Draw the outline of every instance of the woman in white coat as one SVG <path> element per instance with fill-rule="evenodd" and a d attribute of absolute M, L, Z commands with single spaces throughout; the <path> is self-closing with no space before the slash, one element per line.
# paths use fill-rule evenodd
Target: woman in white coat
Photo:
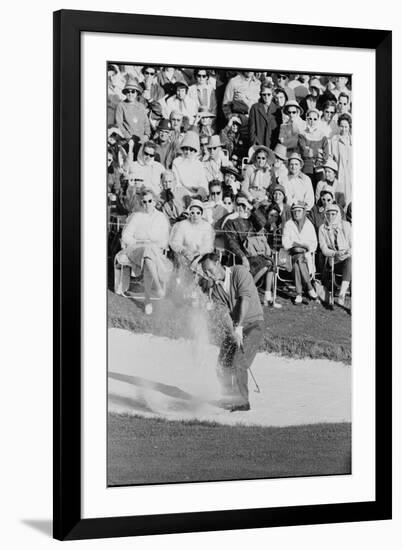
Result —
<path fill-rule="evenodd" d="M 306 217 L 306 205 L 302 202 L 295 202 L 291 208 L 291 214 L 292 218 L 286 222 L 283 230 L 282 243 L 284 248 L 290 253 L 292 260 L 293 272 L 296 289 L 296 296 L 294 302 L 296 304 L 302 303 L 302 299 L 303 285 L 307 288 L 308 294 L 311 299 L 317 300 L 317 295 L 312 285 L 311 280 L 314 273 L 314 253 L 317 248 L 317 239 L 315 230 L 313 224 Z"/>

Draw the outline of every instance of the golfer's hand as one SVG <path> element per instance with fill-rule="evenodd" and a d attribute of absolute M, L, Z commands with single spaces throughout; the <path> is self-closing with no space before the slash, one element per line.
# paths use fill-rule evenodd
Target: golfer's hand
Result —
<path fill-rule="evenodd" d="M 239 325 L 235 327 L 233 333 L 233 338 L 236 345 L 238 349 L 242 349 L 243 351 L 243 327 Z"/>
<path fill-rule="evenodd" d="M 242 259 L 242 265 L 248 269 L 249 271 L 250 269 L 250 265 L 248 260 L 247 257 L 243 256 Z"/>

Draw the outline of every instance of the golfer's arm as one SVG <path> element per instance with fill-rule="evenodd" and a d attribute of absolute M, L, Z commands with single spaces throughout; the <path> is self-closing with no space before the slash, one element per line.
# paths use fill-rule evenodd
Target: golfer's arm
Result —
<path fill-rule="evenodd" d="M 240 296 L 239 299 L 239 315 L 237 320 L 235 324 L 238 325 L 243 326 L 243 323 L 245 318 L 248 311 L 250 301 L 249 297 L 245 296 Z"/>

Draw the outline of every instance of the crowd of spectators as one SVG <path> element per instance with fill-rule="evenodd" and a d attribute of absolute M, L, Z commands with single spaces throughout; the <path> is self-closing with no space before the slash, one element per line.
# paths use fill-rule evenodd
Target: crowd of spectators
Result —
<path fill-rule="evenodd" d="M 175 267 L 190 267 L 195 258 L 219 248 L 230 252 L 234 262 L 244 265 L 262 286 L 265 305 L 272 304 L 273 274 L 279 252 L 293 274 L 296 293 L 294 304 L 300 304 L 305 290 L 310 299 L 317 300 L 313 274 L 319 270 L 325 283 L 330 268 L 336 270 L 341 278 L 338 302 L 342 306 L 351 281 L 352 99 L 350 77 L 258 72 L 109 64 L 108 69 L 108 145 L 107 172 L 109 229 L 112 233 L 122 226 L 120 261 L 129 263 L 135 273 L 144 274 L 146 313 L 152 313 L 151 291 L 163 298 L 168 280 Z"/>

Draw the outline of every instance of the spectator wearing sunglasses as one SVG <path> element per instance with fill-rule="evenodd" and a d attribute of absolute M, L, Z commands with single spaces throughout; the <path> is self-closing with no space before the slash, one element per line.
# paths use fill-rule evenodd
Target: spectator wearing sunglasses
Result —
<path fill-rule="evenodd" d="M 215 114 L 207 109 L 203 107 L 200 110 L 197 115 L 198 125 L 198 132 L 200 137 L 211 137 L 214 133 L 214 128 Z"/>
<path fill-rule="evenodd" d="M 202 198 L 206 198 L 208 191 L 208 182 L 203 164 L 198 157 L 200 149 L 198 134 L 189 130 L 184 136 L 180 146 L 181 156 L 177 157 L 173 162 L 173 169 L 178 186 L 182 186 L 190 197 L 194 197 L 199 194 Z"/>
<path fill-rule="evenodd" d="M 232 114 L 226 124 L 226 125 L 222 130 L 220 134 L 220 138 L 223 145 L 228 152 L 230 159 L 234 155 L 241 159 L 247 155 L 247 144 L 240 130 L 241 130 L 242 126 L 247 126 L 247 118 L 243 115 L 238 115 Z"/>
<path fill-rule="evenodd" d="M 337 122 L 335 117 L 336 111 L 336 101 L 326 101 L 323 106 L 323 112 L 320 124 L 322 130 L 324 135 L 329 139 L 334 135 L 336 135 L 338 132 Z"/>
<path fill-rule="evenodd" d="M 275 156 L 272 150 L 264 146 L 260 145 L 255 148 L 251 160 L 251 164 L 247 166 L 241 188 L 243 193 L 249 201 L 253 202 L 254 201 L 258 202 L 267 199 L 267 191 L 270 185 L 274 182 L 273 167 L 275 160 Z"/>
<path fill-rule="evenodd" d="M 155 143 L 151 141 L 147 141 L 141 148 L 138 154 L 137 161 L 129 165 L 129 169 L 134 175 L 134 177 L 139 178 L 143 180 L 144 187 L 151 189 L 155 196 L 159 197 L 161 192 L 161 176 L 165 169 L 163 165 L 155 160 L 156 149 L 157 147 Z"/>
<path fill-rule="evenodd" d="M 218 180 L 212 180 L 209 184 L 209 200 L 204 203 L 204 217 L 207 221 L 213 225 L 220 219 L 224 216 L 228 214 L 229 212 L 225 207 L 223 203 L 223 193 L 222 182 Z"/>
<path fill-rule="evenodd" d="M 168 244 L 170 226 L 167 217 L 155 208 L 156 204 L 156 198 L 151 189 L 145 189 L 142 193 L 142 211 L 134 213 L 128 220 L 122 232 L 122 239 L 123 249 L 119 256 L 122 261 L 129 261 L 136 276 L 144 275 L 145 304 L 145 314 L 151 314 L 153 310 L 151 300 L 153 287 L 158 298 L 164 297 L 167 282 L 172 270 L 172 265 L 163 253 Z"/>
<path fill-rule="evenodd" d="M 278 73 L 274 76 L 274 80 L 276 80 L 277 86 L 277 88 L 279 88 L 283 90 L 286 94 L 287 98 L 287 100 L 295 100 L 295 94 L 292 88 L 288 86 L 289 80 L 289 74 L 283 73 Z"/>
<path fill-rule="evenodd" d="M 317 182 L 323 179 L 323 170 L 322 166 L 328 158 L 329 154 L 329 142 L 320 125 L 320 112 L 316 109 L 310 109 L 307 111 L 306 122 L 307 120 L 306 129 L 299 135 L 298 142 L 300 152 L 304 162 L 303 172 L 310 177 L 315 190 Z"/>
<path fill-rule="evenodd" d="M 318 182 L 317 185 L 315 196 L 317 203 L 322 189 L 326 188 L 331 190 L 334 197 L 336 203 L 343 208 L 346 206 L 344 193 L 340 191 L 339 187 L 338 176 L 338 166 L 336 162 L 330 157 L 323 166 L 324 172 L 324 179 Z"/>
<path fill-rule="evenodd" d="M 163 89 L 157 80 L 157 71 L 155 67 L 151 66 L 144 66 L 141 71 L 144 79 L 141 83 L 141 87 L 143 88 L 142 98 L 146 101 L 149 108 L 153 103 L 158 101 L 163 98 L 165 94 Z"/>
<path fill-rule="evenodd" d="M 139 100 L 142 89 L 136 78 L 129 77 L 123 91 L 126 99 L 118 104 L 116 108 L 116 122 L 119 129 L 123 135 L 127 140 L 133 139 L 135 145 L 134 150 L 135 155 L 139 148 L 139 144 L 148 140 L 151 132 L 150 125 L 145 107 Z"/>
<path fill-rule="evenodd" d="M 197 83 L 190 85 L 188 94 L 190 98 L 194 100 L 197 105 L 199 111 L 210 111 L 215 117 L 217 112 L 217 102 L 214 83 L 210 81 L 210 75 L 208 69 L 197 68 L 199 69 L 194 70 L 194 78 Z"/>
<path fill-rule="evenodd" d="M 168 119 L 162 119 L 159 123 L 154 137 L 154 141 L 156 145 L 156 153 L 158 157 L 159 162 L 167 169 L 167 161 L 168 157 L 171 147 L 171 139 L 170 141 L 172 131 L 171 124 Z"/>
<path fill-rule="evenodd" d="M 209 138 L 208 145 L 209 158 L 203 162 L 203 164 L 208 182 L 213 180 L 217 180 L 222 181 L 223 177 L 222 168 L 228 165 L 228 158 L 224 154 L 222 150 L 222 144 L 218 135 L 214 135 Z"/>
<path fill-rule="evenodd" d="M 190 125 L 194 124 L 198 110 L 198 106 L 196 102 L 188 95 L 188 85 L 184 82 L 177 82 L 176 87 L 176 91 L 175 95 L 166 100 L 166 104 L 165 115 L 167 119 L 173 111 L 179 111 L 183 116 L 187 118 Z"/>
<path fill-rule="evenodd" d="M 324 185 L 321 189 L 318 201 L 317 202 L 307 215 L 308 219 L 312 222 L 316 231 L 318 238 L 318 231 L 321 224 L 325 222 L 325 209 L 327 205 L 332 204 L 336 204 L 333 188 Z M 342 213 L 342 219 L 346 216 Z"/>
<path fill-rule="evenodd" d="M 281 124 L 279 131 L 279 142 L 286 147 L 287 153 L 288 156 L 294 152 L 298 152 L 298 139 L 301 132 L 305 130 L 306 123 L 302 119 L 303 110 L 297 101 L 287 101 L 283 111 L 287 118 L 287 122 Z"/>
<path fill-rule="evenodd" d="M 273 101 L 273 89 L 270 83 L 261 83 L 260 100 L 253 105 L 250 110 L 248 124 L 250 145 L 263 145 L 270 148 L 273 143 L 273 134 L 278 126 L 275 115 L 278 109 L 277 105 Z"/>

